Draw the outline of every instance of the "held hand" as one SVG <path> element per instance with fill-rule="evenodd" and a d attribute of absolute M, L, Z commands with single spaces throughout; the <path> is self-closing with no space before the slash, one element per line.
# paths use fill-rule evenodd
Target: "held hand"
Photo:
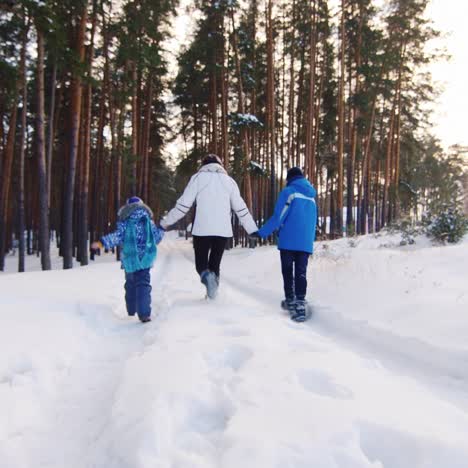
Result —
<path fill-rule="evenodd" d="M 249 241 L 249 247 L 251 248 L 255 248 L 257 244 L 257 243 L 261 238 L 257 231 L 256 231 L 248 235 Z"/>

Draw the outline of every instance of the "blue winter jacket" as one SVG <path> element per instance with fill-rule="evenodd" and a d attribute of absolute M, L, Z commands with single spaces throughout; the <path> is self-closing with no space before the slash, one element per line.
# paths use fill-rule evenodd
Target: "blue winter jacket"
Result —
<path fill-rule="evenodd" d="M 156 256 L 156 245 L 160 243 L 164 235 L 164 231 L 156 226 L 152 219 L 152 212 L 144 203 L 135 203 L 122 207 L 119 211 L 116 230 L 102 237 L 101 242 L 106 249 L 110 249 L 116 246 L 123 246 L 123 251 L 121 256 L 122 266 L 127 272 L 131 272 L 151 267 Z M 147 242 L 147 236 L 148 228 L 150 229 L 149 233 L 155 243 Z M 137 245 L 129 245 L 128 242 Z M 130 226 L 132 229 L 130 233 Z"/>
<path fill-rule="evenodd" d="M 278 229 L 279 236 L 278 245 L 279 250 L 291 250 L 312 253 L 317 221 L 316 190 L 304 177 L 299 176 L 291 180 L 279 195 L 273 215 L 263 226 L 258 232 L 263 239 Z"/>

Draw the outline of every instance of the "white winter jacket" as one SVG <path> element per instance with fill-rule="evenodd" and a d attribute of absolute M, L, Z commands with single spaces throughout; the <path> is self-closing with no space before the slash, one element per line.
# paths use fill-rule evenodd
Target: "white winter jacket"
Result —
<path fill-rule="evenodd" d="M 190 180 L 182 195 L 178 200 L 175 206 L 160 223 L 164 229 L 172 225 L 185 216 L 196 201 L 196 212 L 192 230 L 192 234 L 198 236 L 211 236 L 232 237 L 231 211 L 235 212 L 244 229 L 250 234 L 258 230 L 256 225 L 242 197 L 235 181 L 230 177 L 222 166 L 216 163 L 212 163 L 203 166 Z"/>

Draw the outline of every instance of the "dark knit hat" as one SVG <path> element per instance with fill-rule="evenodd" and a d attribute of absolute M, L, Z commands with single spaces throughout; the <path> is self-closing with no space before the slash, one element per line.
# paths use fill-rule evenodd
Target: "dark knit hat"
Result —
<path fill-rule="evenodd" d="M 289 181 L 294 178 L 297 177 L 303 177 L 303 173 L 301 169 L 298 167 L 294 167 L 290 169 L 289 169 L 287 173 L 287 177 L 286 180 Z"/>
<path fill-rule="evenodd" d="M 209 154 L 203 158 L 202 162 L 202 166 L 209 164 L 215 163 L 220 165 L 223 166 L 223 163 L 220 157 L 214 154 Z"/>
<path fill-rule="evenodd" d="M 128 204 L 138 203 L 142 203 L 142 201 L 139 197 L 135 196 L 131 196 L 133 197 L 128 198 L 127 203 Z"/>

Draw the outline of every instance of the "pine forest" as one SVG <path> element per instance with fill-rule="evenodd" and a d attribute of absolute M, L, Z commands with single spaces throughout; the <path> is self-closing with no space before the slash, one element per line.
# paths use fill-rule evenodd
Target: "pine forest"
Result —
<path fill-rule="evenodd" d="M 39 255 L 43 270 L 51 269 L 51 249 L 58 248 L 66 269 L 90 263 L 90 243 L 114 226 L 118 209 L 130 195 L 139 195 L 153 210 L 157 221 L 171 208 L 205 155 L 216 153 L 237 183 L 253 216 L 260 224 L 271 215 L 278 194 L 285 184 L 286 170 L 299 165 L 317 190 L 319 218 L 317 237 L 327 239 L 377 232 L 404 219 L 417 220 L 425 210 L 456 202 L 463 173 L 462 148 L 443 149 L 431 130 L 431 105 L 438 91 L 431 78 L 429 65 L 445 53 L 437 46 L 439 35 L 425 13 L 430 0 L 199 0 L 179 3 L 175 0 L 0 0 L 0 271 L 4 268 L 5 253 L 18 248 L 18 271 L 24 271 L 26 255 Z M 234 245 L 248 245 L 248 238 L 235 221 Z M 183 231 L 191 221 L 188 216 L 179 227 Z M 191 31 L 181 31 L 179 25 L 184 23 Z M 181 15 L 187 19 L 182 23 L 175 21 Z"/>

